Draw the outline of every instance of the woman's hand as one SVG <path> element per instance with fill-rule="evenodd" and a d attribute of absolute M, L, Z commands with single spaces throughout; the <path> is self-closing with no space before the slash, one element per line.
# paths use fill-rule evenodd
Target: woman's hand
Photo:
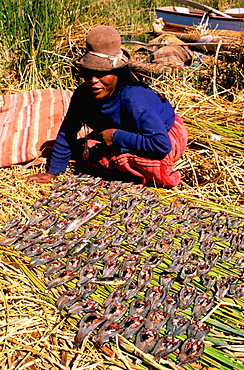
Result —
<path fill-rule="evenodd" d="M 111 146 L 113 143 L 113 137 L 114 133 L 118 130 L 116 129 L 107 129 L 103 131 L 99 134 L 101 135 L 103 140 L 107 146 Z"/>
<path fill-rule="evenodd" d="M 44 183 L 48 183 L 53 179 L 57 176 L 56 175 L 48 173 L 38 173 L 40 174 L 35 174 L 28 177 L 26 181 L 28 182 L 35 181 L 33 182 Z"/>

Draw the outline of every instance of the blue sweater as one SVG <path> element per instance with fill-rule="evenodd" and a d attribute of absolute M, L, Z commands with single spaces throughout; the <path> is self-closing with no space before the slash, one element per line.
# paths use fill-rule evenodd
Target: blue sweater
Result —
<path fill-rule="evenodd" d="M 118 148 L 120 153 L 124 153 L 129 152 L 145 158 L 158 159 L 162 159 L 171 149 L 171 143 L 168 132 L 174 124 L 175 114 L 173 109 L 168 101 L 162 102 L 157 94 L 150 89 L 140 86 L 121 86 L 113 98 L 105 104 L 103 100 L 95 99 L 91 96 L 84 83 L 75 90 L 72 97 L 68 111 L 63 121 L 55 143 L 48 172 L 57 175 L 61 172 L 64 172 L 71 157 L 72 149 L 77 138 L 77 134 L 84 123 L 94 130 L 90 136 L 91 138 L 101 141 L 101 136 L 97 135 L 102 131 L 109 128 L 116 128 L 113 138 L 113 142 Z"/>

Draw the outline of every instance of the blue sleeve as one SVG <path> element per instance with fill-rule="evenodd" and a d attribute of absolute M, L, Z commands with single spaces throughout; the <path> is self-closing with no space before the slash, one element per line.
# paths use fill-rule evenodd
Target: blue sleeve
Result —
<path fill-rule="evenodd" d="M 69 161 L 71 157 L 71 148 L 66 138 L 66 134 L 63 132 L 59 131 L 58 135 L 55 142 L 50 162 L 50 167 L 49 165 L 48 173 L 50 173 L 56 175 L 60 174 L 61 172 L 65 172 L 66 169 Z"/>
<path fill-rule="evenodd" d="M 171 128 L 174 122 L 175 116 L 174 110 L 168 101 L 164 103 L 152 92 L 144 97 L 142 95 L 138 97 L 137 102 L 135 99 L 126 101 L 127 118 L 131 123 L 131 125 L 136 127 L 135 132 L 128 132 L 127 130 L 119 129 L 116 131 L 113 137 L 113 142 L 118 144 L 121 148 L 121 153 L 127 152 L 148 158 L 157 159 L 161 159 L 165 157 L 165 155 L 171 151 L 171 142 L 167 131 Z"/>

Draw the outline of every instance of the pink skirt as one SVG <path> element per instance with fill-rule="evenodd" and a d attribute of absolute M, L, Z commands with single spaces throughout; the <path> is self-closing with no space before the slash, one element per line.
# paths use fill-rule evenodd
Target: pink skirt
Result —
<path fill-rule="evenodd" d="M 188 137 L 187 130 L 180 116 L 176 115 L 174 124 L 168 133 L 171 141 L 172 147 L 171 151 L 162 160 L 152 160 L 128 153 L 121 154 L 117 155 L 114 150 L 113 146 L 107 147 L 96 141 L 92 140 L 88 140 L 88 145 L 89 151 L 88 155 L 85 159 L 89 164 L 98 168 L 108 173 L 117 173 L 120 171 L 130 173 L 138 177 L 143 184 L 152 183 L 169 186 L 175 186 L 179 184 L 181 177 L 180 172 L 174 170 L 174 164 L 181 156 L 186 148 Z"/>

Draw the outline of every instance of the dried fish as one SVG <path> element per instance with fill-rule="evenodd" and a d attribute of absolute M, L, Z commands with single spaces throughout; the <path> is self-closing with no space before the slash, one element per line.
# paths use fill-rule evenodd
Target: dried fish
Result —
<path fill-rule="evenodd" d="M 192 230 L 198 223 L 199 222 L 193 219 L 191 219 L 187 225 L 186 223 L 181 225 L 177 227 L 175 232 L 175 236 L 182 236 Z"/>
<path fill-rule="evenodd" d="M 170 318 L 167 323 L 167 331 L 166 333 L 173 336 L 174 337 L 179 336 L 185 333 L 187 329 L 190 324 L 190 320 L 182 316 L 174 316 Z"/>
<path fill-rule="evenodd" d="M 216 265 L 219 255 L 218 253 L 210 252 L 206 254 L 205 254 L 204 258 L 207 263 L 212 267 L 214 267 Z"/>
<path fill-rule="evenodd" d="M 229 290 L 230 285 L 228 281 L 224 279 L 221 279 L 216 281 L 216 290 L 215 299 L 216 297 L 217 301 L 221 301 L 227 294 Z"/>
<path fill-rule="evenodd" d="M 85 283 L 85 284 L 81 286 L 79 290 L 81 297 L 81 299 L 85 299 L 89 297 L 91 294 L 95 292 L 97 288 L 96 284 L 92 283 Z"/>
<path fill-rule="evenodd" d="M 175 277 L 174 276 L 170 274 L 170 275 L 161 274 L 159 278 L 159 282 L 160 286 L 161 286 L 166 289 L 167 293 L 170 290 L 175 280 Z"/>
<path fill-rule="evenodd" d="M 86 337 L 91 333 L 92 333 L 94 329 L 103 323 L 106 319 L 105 317 L 97 313 L 93 312 L 92 313 L 88 313 L 81 319 L 78 332 L 75 338 L 74 346 L 75 348 L 79 347 L 82 343 L 85 337 Z"/>
<path fill-rule="evenodd" d="M 228 214 L 224 211 L 221 211 L 217 212 L 214 216 L 212 221 L 214 222 L 212 223 L 219 222 L 226 222 L 227 220 Z"/>
<path fill-rule="evenodd" d="M 162 262 L 163 258 L 162 256 L 158 256 L 160 255 L 155 253 L 154 254 L 150 254 L 146 259 L 144 263 L 149 265 L 153 268 L 157 266 Z M 142 266 L 144 266 L 143 264 Z"/>
<path fill-rule="evenodd" d="M 121 244 L 127 237 L 127 233 L 125 232 L 119 232 L 113 239 L 111 243 L 112 246 L 117 246 Z"/>
<path fill-rule="evenodd" d="M 174 228 L 169 227 L 163 231 L 162 236 L 163 237 L 172 238 L 174 237 L 176 233 L 176 229 Z"/>
<path fill-rule="evenodd" d="M 94 250 L 101 251 L 105 250 L 111 243 L 111 240 L 109 239 L 101 238 L 97 238 L 99 239 L 95 239 L 90 245 L 89 248 L 92 252 Z"/>
<path fill-rule="evenodd" d="M 80 271 L 79 279 L 76 284 L 79 288 L 82 285 L 95 278 L 98 272 L 98 269 L 94 266 L 90 264 L 83 266 Z"/>
<path fill-rule="evenodd" d="M 175 248 L 171 250 L 170 255 L 170 257 L 174 259 L 177 258 L 182 257 L 182 258 L 186 257 L 187 253 L 185 249 L 180 247 L 175 247 Z"/>
<path fill-rule="evenodd" d="M 95 201 L 89 205 L 86 210 L 82 215 L 78 217 L 69 224 L 67 226 L 64 230 L 64 233 L 68 233 L 74 231 L 75 231 L 84 224 L 89 221 L 93 218 L 97 216 L 100 212 L 106 208 L 108 204 L 106 203 L 100 203 L 99 201 Z"/>
<path fill-rule="evenodd" d="M 130 220 L 126 222 L 125 227 L 126 227 L 126 231 L 129 233 L 134 233 L 137 229 L 140 224 L 140 220 L 138 219 L 130 219 Z"/>
<path fill-rule="evenodd" d="M 228 247 L 224 248 L 224 249 L 221 254 L 221 258 L 220 262 L 227 262 L 231 261 L 233 257 L 234 257 L 236 253 L 236 249 L 235 248 Z"/>
<path fill-rule="evenodd" d="M 156 243 L 154 249 L 156 251 L 159 253 L 167 253 L 168 250 L 173 246 L 174 242 L 173 238 L 167 237 L 161 237 Z"/>
<path fill-rule="evenodd" d="M 193 288 L 188 286 L 185 286 L 180 290 L 179 295 L 179 307 L 183 310 L 189 307 L 190 305 L 194 300 L 196 296 L 196 289 L 194 286 Z"/>
<path fill-rule="evenodd" d="M 208 290 L 209 290 L 214 287 L 217 279 L 216 280 L 216 276 L 212 275 L 209 275 L 205 274 L 201 276 L 203 286 Z"/>
<path fill-rule="evenodd" d="M 211 251 L 214 247 L 215 246 L 215 242 L 211 240 L 207 240 L 202 242 L 201 241 L 199 249 L 203 254 L 207 254 L 207 253 L 211 252 Z"/>
<path fill-rule="evenodd" d="M 242 256 L 240 257 L 236 260 L 236 262 L 234 266 L 236 268 L 244 268 L 244 256 Z"/>
<path fill-rule="evenodd" d="M 151 309 L 153 310 L 161 306 L 164 302 L 167 294 L 167 290 L 163 287 L 159 286 L 151 286 L 153 287 L 149 287 L 146 292 L 145 295 L 146 300 L 150 301 L 151 303 Z"/>
<path fill-rule="evenodd" d="M 196 322 L 194 322 L 189 326 L 187 330 L 187 334 L 188 338 L 194 338 L 194 339 L 203 341 L 208 333 L 209 333 L 209 327 L 204 323 L 200 321 Z"/>
<path fill-rule="evenodd" d="M 179 297 L 177 293 L 173 293 L 170 297 L 170 295 L 166 296 L 164 303 L 164 311 L 168 312 L 172 318 L 175 312 L 179 302 Z"/>
<path fill-rule="evenodd" d="M 226 228 L 226 224 L 223 222 L 215 222 L 217 223 L 212 223 L 212 229 L 214 238 L 215 237 L 221 237 L 221 236 L 225 230 Z"/>
<path fill-rule="evenodd" d="M 93 264 L 102 259 L 105 254 L 103 251 L 93 250 L 88 256 L 84 263 L 85 265 L 88 264 Z"/>
<path fill-rule="evenodd" d="M 3 233 L 14 227 L 15 227 L 19 224 L 21 220 L 17 217 L 13 217 L 11 218 L 5 223 L 0 231 L 0 233 Z"/>
<path fill-rule="evenodd" d="M 141 257 L 139 255 L 131 254 L 129 255 L 124 259 L 122 267 L 124 268 L 125 267 L 132 267 L 130 268 L 134 267 L 140 263 Z"/>
<path fill-rule="evenodd" d="M 19 236 L 24 233 L 29 229 L 29 225 L 25 224 L 23 224 L 19 223 L 15 228 L 11 230 L 7 233 L 7 237 L 14 237 Z"/>
<path fill-rule="evenodd" d="M 113 236 L 118 232 L 118 228 L 116 226 L 112 225 L 111 226 L 106 228 L 99 236 L 98 239 L 105 239 Z"/>
<path fill-rule="evenodd" d="M 151 199 L 147 199 L 145 203 L 146 206 L 150 206 L 151 208 L 155 208 L 159 206 L 161 204 L 161 200 L 157 198 L 149 198 Z"/>
<path fill-rule="evenodd" d="M 66 245 L 60 245 L 62 246 L 55 247 L 52 251 L 51 256 L 54 260 L 63 258 L 67 255 L 68 249 Z"/>
<path fill-rule="evenodd" d="M 135 194 L 137 195 L 141 193 L 145 190 L 145 186 L 142 184 L 136 184 L 138 185 L 134 185 L 131 189 L 130 187 L 129 194 Z"/>
<path fill-rule="evenodd" d="M 187 219 L 187 217 L 183 215 L 179 214 L 181 215 L 174 216 L 173 218 L 169 219 L 167 219 L 167 226 L 175 225 L 176 224 L 180 224 L 186 221 Z"/>
<path fill-rule="evenodd" d="M 115 192 L 111 194 L 110 199 L 111 202 L 116 201 L 114 200 L 119 199 L 127 195 L 127 192 L 123 191 L 125 190 L 122 190 Z"/>
<path fill-rule="evenodd" d="M 47 277 L 51 275 L 56 273 L 62 269 L 66 268 L 65 267 L 65 265 L 62 261 L 58 260 L 55 260 L 51 262 L 48 262 L 48 264 L 46 268 L 43 273 L 44 277 Z"/>
<path fill-rule="evenodd" d="M 147 227 L 143 232 L 142 234 L 143 238 L 148 239 L 146 240 L 151 240 L 158 232 L 158 230 L 154 227 Z"/>
<path fill-rule="evenodd" d="M 133 234 L 129 234 L 127 237 L 127 243 L 130 244 L 134 245 L 138 243 L 142 240 L 142 235 L 140 234 L 135 233 Z"/>
<path fill-rule="evenodd" d="M 229 217 L 226 222 L 227 227 L 230 229 L 235 229 L 241 224 L 242 220 L 241 218 L 235 217 Z"/>
<path fill-rule="evenodd" d="M 121 270 L 119 272 L 119 277 L 127 282 L 126 283 L 126 284 L 130 284 L 134 277 L 136 273 L 136 269 L 132 267 L 133 268 L 129 267 L 123 267 L 125 268 L 121 268 Z"/>
<path fill-rule="evenodd" d="M 121 181 L 111 181 L 110 184 L 105 191 L 104 194 L 107 195 L 117 192 L 120 187 L 121 183 Z"/>
<path fill-rule="evenodd" d="M 72 211 L 74 209 L 80 205 L 80 203 L 78 201 L 74 200 L 72 201 L 71 201 L 66 204 L 59 210 L 61 214 L 62 213 L 68 213 Z"/>
<path fill-rule="evenodd" d="M 152 208 L 148 206 L 146 206 L 142 208 L 139 212 L 137 216 L 138 220 L 140 220 L 140 222 L 145 221 L 150 216 L 152 212 Z"/>
<path fill-rule="evenodd" d="M 48 205 L 48 210 L 51 211 L 55 210 L 60 207 L 63 202 L 63 200 L 61 199 L 57 199 L 55 198 L 51 200 Z"/>
<path fill-rule="evenodd" d="M 100 225 L 92 224 L 88 226 L 87 226 L 84 233 L 84 238 L 89 239 L 94 238 L 97 234 L 99 231 L 101 227 Z"/>
<path fill-rule="evenodd" d="M 70 236 L 65 241 L 65 243 L 70 250 L 74 245 L 75 245 L 82 241 L 83 237 L 83 235 L 77 234 L 73 234 Z"/>
<path fill-rule="evenodd" d="M 128 308 L 124 303 L 120 302 L 114 302 L 116 303 L 112 303 L 109 305 L 103 310 L 101 312 L 105 317 L 106 318 L 106 322 L 117 321 L 119 321 L 121 318 L 126 312 Z"/>
<path fill-rule="evenodd" d="M 36 200 L 32 206 L 33 209 L 37 209 L 48 204 L 50 200 L 51 199 L 47 196 L 44 196 L 40 198 L 41 199 Z"/>
<path fill-rule="evenodd" d="M 108 218 L 104 221 L 103 225 L 103 229 L 104 227 L 105 229 L 119 222 L 119 220 L 115 217 L 112 217 Z"/>
<path fill-rule="evenodd" d="M 55 248 L 62 245 L 66 245 L 67 250 L 68 249 L 67 245 L 65 243 L 62 239 L 58 238 L 60 239 L 43 239 L 43 243 L 41 243 L 41 245 L 43 249 L 47 249 L 47 250 Z"/>
<path fill-rule="evenodd" d="M 177 198 L 172 202 L 170 206 L 173 212 L 173 213 L 177 214 L 183 211 L 186 207 L 188 202 L 186 198 L 180 197 Z"/>
<path fill-rule="evenodd" d="M 124 331 L 122 333 L 123 337 L 127 339 L 129 339 L 135 336 L 138 331 L 140 330 L 144 323 L 144 317 L 137 313 L 133 313 L 135 314 L 131 314 L 124 319 L 121 323 L 121 325 L 124 329 Z"/>
<path fill-rule="evenodd" d="M 68 214 L 66 217 L 66 219 L 71 219 L 81 216 L 85 211 L 86 210 L 82 207 L 80 206 L 76 206 L 78 207 L 73 208 Z"/>
<path fill-rule="evenodd" d="M 126 209 L 121 215 L 120 217 L 121 221 L 122 224 L 126 224 L 133 216 L 134 215 L 134 211 L 130 209 Z"/>
<path fill-rule="evenodd" d="M 153 190 L 146 188 L 145 190 L 145 187 L 141 194 L 141 198 L 144 200 L 147 200 L 153 198 L 155 196 L 155 192 Z"/>
<path fill-rule="evenodd" d="M 214 212 L 208 209 L 200 209 L 198 212 L 197 217 L 201 219 L 209 218 L 214 216 Z"/>
<path fill-rule="evenodd" d="M 112 303 L 117 303 L 122 301 L 125 297 L 125 292 L 120 290 L 114 290 L 116 291 L 112 291 L 108 297 L 105 300 L 103 304 L 104 307 L 106 307 Z"/>
<path fill-rule="evenodd" d="M 78 201 L 79 203 L 88 202 L 92 199 L 97 195 L 97 190 L 93 188 L 89 187 L 90 188 L 86 189 L 80 193 L 80 198 L 79 196 Z"/>
<path fill-rule="evenodd" d="M 178 338 L 175 338 L 170 335 L 165 335 L 159 339 L 154 349 L 153 353 L 156 359 L 159 360 L 160 360 L 161 357 L 164 357 L 173 352 L 180 346 L 181 342 L 182 341 Z"/>
<path fill-rule="evenodd" d="M 145 328 L 148 329 L 152 330 L 156 332 L 159 332 L 165 324 L 166 324 L 170 317 L 170 314 L 160 309 L 155 309 L 151 311 L 150 311 L 147 316 L 145 322 Z"/>
<path fill-rule="evenodd" d="M 72 280 L 77 277 L 77 275 L 76 273 L 72 271 L 65 270 L 60 272 L 54 277 L 54 278 L 47 283 L 47 287 L 46 292 L 48 293 L 51 289 L 62 285 Z"/>
<path fill-rule="evenodd" d="M 244 233 L 242 232 L 238 232 L 237 235 L 236 233 L 232 239 L 231 244 L 230 246 L 234 248 L 236 248 L 240 251 L 241 251 L 244 245 Z"/>
<path fill-rule="evenodd" d="M 196 338 L 189 338 L 183 342 L 180 352 L 177 358 L 179 362 L 178 366 L 182 367 L 183 366 L 189 363 L 196 362 L 202 354 L 203 353 L 204 347 L 203 341 L 195 339 Z"/>
<path fill-rule="evenodd" d="M 58 220 L 50 231 L 50 234 L 59 235 L 63 229 L 64 230 L 68 225 L 69 227 L 69 223 L 70 223 L 68 219 L 62 219 Z"/>
<path fill-rule="evenodd" d="M 19 251 L 21 251 L 33 245 L 33 241 L 21 241 L 23 240 L 20 241 L 16 244 L 14 245 L 13 249 Z"/>
<path fill-rule="evenodd" d="M 37 245 L 32 245 L 28 247 L 24 250 L 24 255 L 28 257 L 32 257 L 42 254 L 43 250 L 43 248 L 41 246 Z M 51 257 L 52 259 L 54 258 L 52 257 Z"/>
<path fill-rule="evenodd" d="M 147 250 L 148 249 L 152 247 L 152 243 L 150 239 L 143 237 L 142 236 L 138 243 L 134 251 L 136 253 L 140 253 Z"/>
<path fill-rule="evenodd" d="M 135 299 L 135 300 L 131 302 L 130 307 L 130 315 L 135 313 L 140 315 L 144 317 L 146 317 L 151 307 L 151 304 L 149 300 Z"/>
<path fill-rule="evenodd" d="M 137 348 L 138 348 L 145 353 L 150 353 L 153 349 L 155 346 L 158 339 L 158 333 L 157 333 L 152 330 L 143 328 L 137 333 L 136 340 L 135 344 Z"/>
<path fill-rule="evenodd" d="M 111 203 L 111 210 L 110 214 L 111 216 L 114 215 L 118 214 L 120 211 L 126 208 L 126 202 L 121 199 L 116 199 L 112 202 Z"/>
<path fill-rule="evenodd" d="M 242 284 L 236 287 L 235 288 L 231 296 L 233 298 L 234 298 L 238 299 L 243 297 L 244 295 L 244 284 Z"/>
<path fill-rule="evenodd" d="M 190 253 L 187 257 L 187 261 L 191 263 L 191 264 L 198 265 L 200 263 L 198 255 L 194 253 Z"/>
<path fill-rule="evenodd" d="M 213 231 L 210 229 L 202 229 L 201 231 L 200 229 L 200 234 L 199 241 L 200 243 L 205 241 L 210 240 L 211 237 L 213 237 Z"/>
<path fill-rule="evenodd" d="M 146 226 L 149 228 L 151 228 L 160 227 L 165 220 L 165 216 L 157 214 L 152 217 L 151 222 Z"/>
<path fill-rule="evenodd" d="M 66 263 L 66 270 L 69 270 L 74 272 L 78 271 L 81 265 L 82 260 L 81 257 L 75 256 L 77 257 L 73 256 L 70 256 L 72 257 L 69 257 Z"/>
<path fill-rule="evenodd" d="M 132 282 L 134 281 L 130 282 L 132 283 L 126 284 L 124 291 L 125 295 L 125 299 L 128 301 L 133 298 L 134 298 L 134 297 L 141 289 L 142 288 L 138 286 L 137 282 Z"/>
<path fill-rule="evenodd" d="M 194 279 L 197 276 L 198 270 L 196 265 L 194 265 L 187 263 L 188 264 L 184 265 L 181 271 L 180 276 L 183 280 L 184 284 L 187 283 L 188 283 Z"/>
<path fill-rule="evenodd" d="M 183 239 L 182 237 L 181 243 L 181 247 L 185 249 L 186 251 L 190 251 L 193 247 L 195 243 L 196 239 L 192 237 L 184 237 Z"/>
<path fill-rule="evenodd" d="M 211 269 L 211 265 L 210 265 L 206 262 L 204 261 L 202 261 L 198 263 L 197 268 L 197 276 L 202 276 L 200 275 L 207 274 Z"/>
<path fill-rule="evenodd" d="M 105 265 L 103 270 L 102 277 L 103 278 L 105 278 L 114 277 L 114 276 L 122 264 L 122 262 L 121 261 L 114 259 L 116 260 L 112 259 L 114 260 L 108 260 Z"/>
<path fill-rule="evenodd" d="M 133 196 L 129 198 L 128 199 L 126 203 L 126 207 L 124 208 L 128 209 L 132 209 L 131 210 L 135 208 L 135 207 L 141 203 L 142 199 L 140 197 L 136 196 Z"/>
<path fill-rule="evenodd" d="M 193 316 L 194 320 L 198 320 L 201 316 L 205 316 L 211 309 L 213 305 L 214 301 L 214 300 L 213 296 L 210 296 L 205 293 L 201 293 L 203 294 L 198 295 L 195 300 L 193 310 Z"/>
<path fill-rule="evenodd" d="M 143 289 L 147 287 L 150 282 L 151 282 L 153 273 L 152 268 L 151 266 L 146 266 L 146 265 L 142 267 L 138 275 L 138 286 L 142 288 L 143 286 Z"/>
<path fill-rule="evenodd" d="M 31 226 L 33 226 L 37 224 L 38 223 L 39 223 L 45 219 L 50 215 L 48 211 L 44 210 L 39 210 L 37 211 L 33 214 L 30 216 L 28 224 Z"/>
<path fill-rule="evenodd" d="M 47 229 L 54 225 L 58 220 L 59 218 L 59 214 L 57 213 L 53 214 L 51 214 L 46 218 L 42 221 L 41 226 L 41 228 Z"/>
<path fill-rule="evenodd" d="M 171 213 L 172 211 L 171 207 L 169 206 L 164 206 L 160 207 L 160 208 L 156 210 L 155 215 L 157 214 L 161 214 L 166 216 L 167 215 Z"/>
<path fill-rule="evenodd" d="M 95 344 L 99 346 L 101 346 L 108 342 L 113 338 L 117 335 L 115 334 L 121 333 L 124 329 L 121 325 L 113 322 L 112 322 L 107 323 L 106 321 L 106 323 L 102 325 L 98 332 L 92 339 Z"/>
<path fill-rule="evenodd" d="M 124 254 L 125 252 L 126 251 L 122 248 L 118 247 L 112 247 L 114 248 L 110 248 L 103 258 L 104 262 L 111 261 Z"/>
<path fill-rule="evenodd" d="M 72 305 L 80 299 L 80 294 L 75 290 L 68 290 L 59 297 L 56 303 L 58 310 L 60 310 L 60 311 L 64 308 L 70 307 Z"/>
<path fill-rule="evenodd" d="M 63 202 L 68 203 L 73 201 L 77 199 L 75 198 L 77 198 L 79 194 L 77 192 L 73 191 L 71 192 L 67 192 L 64 198 L 63 197 Z"/>
<path fill-rule="evenodd" d="M 173 263 L 167 268 L 167 272 L 177 272 L 181 270 L 186 263 L 186 260 L 184 258 L 180 257 L 179 257 L 175 259 L 174 259 Z"/>
<path fill-rule="evenodd" d="M 68 313 L 69 316 L 74 315 L 78 315 L 81 313 L 90 313 L 96 311 L 99 307 L 99 303 L 93 300 L 83 300 L 85 301 L 75 303 L 69 308 Z"/>

